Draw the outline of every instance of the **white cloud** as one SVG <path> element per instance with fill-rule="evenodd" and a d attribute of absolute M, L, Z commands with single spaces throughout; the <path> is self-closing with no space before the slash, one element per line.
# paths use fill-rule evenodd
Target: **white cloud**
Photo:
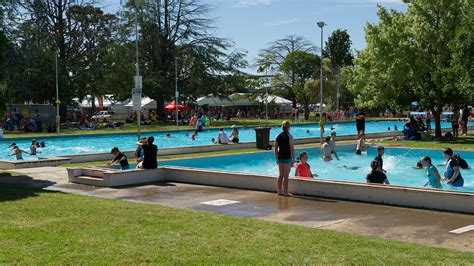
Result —
<path fill-rule="evenodd" d="M 295 23 L 299 21 L 299 19 L 295 18 L 291 18 L 293 19 L 288 19 L 275 21 L 273 22 L 265 23 L 265 26 L 273 27 L 287 25 Z"/>
<path fill-rule="evenodd" d="M 239 0 L 238 2 L 234 7 L 244 8 L 261 5 L 270 5 L 272 1 L 273 0 Z"/>

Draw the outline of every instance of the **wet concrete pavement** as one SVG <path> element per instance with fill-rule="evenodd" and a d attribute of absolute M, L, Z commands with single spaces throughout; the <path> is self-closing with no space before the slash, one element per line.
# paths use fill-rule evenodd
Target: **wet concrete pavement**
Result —
<path fill-rule="evenodd" d="M 277 222 L 365 235 L 368 235 L 391 239 L 474 252 L 474 230 L 459 234 L 449 233 L 452 230 L 474 224 L 474 215 L 431 211 L 344 201 L 330 199 L 294 196 L 290 198 L 278 197 L 273 193 L 175 183 L 157 183 L 140 186 L 117 188 L 100 188 L 77 184 L 68 183 L 66 168 L 46 167 L 42 168 L 15 170 L 20 176 L 0 176 L 0 182 L 22 184 L 45 189 L 105 198 L 125 200 L 181 208 L 254 218 Z"/>

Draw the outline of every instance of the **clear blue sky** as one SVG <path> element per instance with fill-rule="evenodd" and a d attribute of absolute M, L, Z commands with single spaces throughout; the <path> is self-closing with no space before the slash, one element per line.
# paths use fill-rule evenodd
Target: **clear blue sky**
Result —
<path fill-rule="evenodd" d="M 407 9 L 401 0 L 202 0 L 211 5 L 213 9 L 209 16 L 216 18 L 216 35 L 230 39 L 235 42 L 236 48 L 248 51 L 248 62 L 254 63 L 259 50 L 265 48 L 271 42 L 289 35 L 300 35 L 312 41 L 315 45 L 320 46 L 320 31 L 316 25 L 316 21 L 323 21 L 327 24 L 324 35 L 325 40 L 330 32 L 338 28 L 347 29 L 351 37 L 354 49 L 361 49 L 365 48 L 364 27 L 367 22 L 377 22 L 377 4 L 403 11 Z M 103 0 L 104 4 L 112 11 L 118 8 L 120 0 Z"/>

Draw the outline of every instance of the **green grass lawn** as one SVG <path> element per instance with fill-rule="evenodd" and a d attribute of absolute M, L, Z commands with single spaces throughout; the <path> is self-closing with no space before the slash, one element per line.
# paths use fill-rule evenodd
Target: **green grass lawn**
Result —
<path fill-rule="evenodd" d="M 474 253 L 466 253 L 450 250 L 337 232 L 269 222 L 260 220 L 163 207 L 156 205 L 144 204 L 44 191 L 20 186 L 2 185 L 0 189 L 0 264 L 140 264 L 144 263 L 179 264 L 369 264 L 373 265 L 388 264 L 471 264 L 474 260 Z"/>
<path fill-rule="evenodd" d="M 455 150 L 474 150 L 474 133 L 470 132 L 467 136 L 460 136 L 457 140 L 443 141 L 386 141 L 388 140 L 377 142 L 384 145 L 397 146 L 402 146 L 410 148 L 416 148 L 437 149 L 441 149 L 449 147 Z"/>

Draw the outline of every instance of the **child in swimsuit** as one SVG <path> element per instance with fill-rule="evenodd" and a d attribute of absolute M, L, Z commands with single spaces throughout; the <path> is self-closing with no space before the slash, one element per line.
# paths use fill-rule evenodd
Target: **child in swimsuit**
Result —
<path fill-rule="evenodd" d="M 317 177 L 318 175 L 311 172 L 310 166 L 307 162 L 308 158 L 308 153 L 306 152 L 301 152 L 299 156 L 299 161 L 295 166 L 295 176 L 304 178 L 308 178 Z"/>
<path fill-rule="evenodd" d="M 332 155 L 333 148 L 330 142 L 331 141 L 331 137 L 327 136 L 325 140 L 326 142 L 322 145 L 321 150 L 321 157 L 323 161 L 329 161 L 333 160 Z"/>
<path fill-rule="evenodd" d="M 429 186 L 435 188 L 441 188 L 441 178 L 437 169 L 432 163 L 431 158 L 428 156 L 424 156 L 420 161 L 422 165 L 422 166 L 427 168 L 425 174 L 427 178 L 426 184 L 425 182 L 424 187 Z"/>

